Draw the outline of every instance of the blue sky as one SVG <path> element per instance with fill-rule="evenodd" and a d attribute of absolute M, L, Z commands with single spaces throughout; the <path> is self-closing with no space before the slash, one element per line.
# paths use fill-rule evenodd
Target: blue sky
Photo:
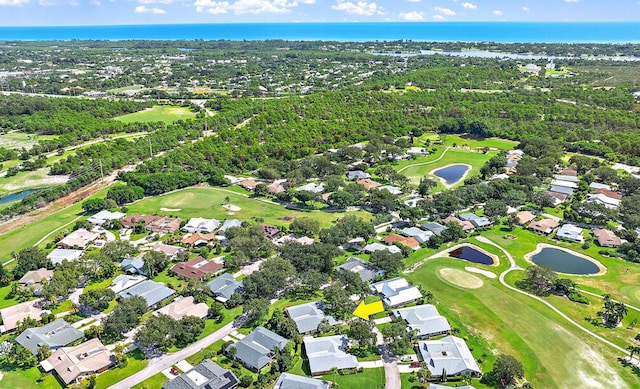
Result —
<path fill-rule="evenodd" d="M 640 21 L 640 0 L 0 0 L 0 25 L 7 26 L 93 25 L 98 24 L 142 24 L 197 23 L 277 22 L 299 22 L 396 21 L 419 22 L 472 21 Z"/>

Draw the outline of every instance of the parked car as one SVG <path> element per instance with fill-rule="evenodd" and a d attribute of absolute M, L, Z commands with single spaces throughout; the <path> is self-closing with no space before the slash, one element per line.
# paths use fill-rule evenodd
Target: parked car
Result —
<path fill-rule="evenodd" d="M 409 362 L 413 361 L 413 358 L 412 357 L 408 355 L 405 355 L 400 358 L 401 363 L 402 362 Z"/>
<path fill-rule="evenodd" d="M 421 363 L 416 361 L 415 362 L 411 362 L 410 367 L 413 368 L 419 368 L 421 367 Z"/>

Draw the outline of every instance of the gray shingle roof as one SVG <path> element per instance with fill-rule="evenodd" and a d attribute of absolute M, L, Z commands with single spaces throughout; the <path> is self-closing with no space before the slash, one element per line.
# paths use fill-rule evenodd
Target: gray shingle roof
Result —
<path fill-rule="evenodd" d="M 163 389 L 228 389 L 235 388 L 239 382 L 237 377 L 230 371 L 219 366 L 210 359 L 205 359 L 191 370 L 187 371 L 174 379 L 167 382 L 163 385 Z"/>
<path fill-rule="evenodd" d="M 443 231 L 447 229 L 447 227 L 436 222 L 425 222 L 421 224 L 424 228 L 431 231 L 437 235 L 440 235 Z"/>
<path fill-rule="evenodd" d="M 321 301 L 317 301 L 286 308 L 290 318 L 295 322 L 299 332 L 303 334 L 309 332 L 316 331 L 321 321 L 326 318 L 331 326 L 338 323 L 331 315 L 326 315 L 323 311 L 323 304 Z"/>
<path fill-rule="evenodd" d="M 357 368 L 359 365 L 356 357 L 345 352 L 346 347 L 350 340 L 344 335 L 337 335 L 328 337 L 314 338 L 308 337 L 304 339 L 305 350 L 309 360 L 310 370 L 312 375 L 316 375 L 325 373 L 331 371 L 334 367 L 340 370 Z"/>
<path fill-rule="evenodd" d="M 322 381 L 317 379 L 306 377 L 296 375 L 287 373 L 282 373 L 274 385 L 273 389 L 329 389 L 330 385 L 329 381 Z"/>
<path fill-rule="evenodd" d="M 239 290 L 243 288 L 243 283 L 235 280 L 233 276 L 229 273 L 225 273 L 209 282 L 208 285 L 211 290 L 216 296 L 220 297 L 226 301 L 231 298 L 234 293 L 239 292 Z"/>
<path fill-rule="evenodd" d="M 553 192 L 562 193 L 562 194 L 571 195 L 574 193 L 574 189 L 556 185 L 551 185 L 549 190 Z"/>
<path fill-rule="evenodd" d="M 55 350 L 84 337 L 84 333 L 76 329 L 62 319 L 58 319 L 41 327 L 30 328 L 25 330 L 16 338 L 16 342 L 29 349 L 35 355 L 41 345 L 47 344 L 51 350 Z"/>
<path fill-rule="evenodd" d="M 371 282 L 378 276 L 384 275 L 384 271 L 381 269 L 356 257 L 350 257 L 345 263 L 337 267 L 338 270 L 350 271 L 358 273 L 358 274 L 363 281 Z"/>
<path fill-rule="evenodd" d="M 287 339 L 263 327 L 259 326 L 252 332 L 241 340 L 228 347 L 235 347 L 237 351 L 235 358 L 246 366 L 256 371 L 260 370 L 271 361 L 272 350 L 276 347 L 281 350 L 284 348 L 288 341 Z"/>
<path fill-rule="evenodd" d="M 431 336 L 448 332 L 451 328 L 447 320 L 439 314 L 435 306 L 428 304 L 394 310 L 394 315 L 403 319 L 407 322 L 409 330 L 417 330 L 416 337 L 426 336 Z"/>
<path fill-rule="evenodd" d="M 143 297 L 146 300 L 148 308 L 162 301 L 175 294 L 175 291 L 165 286 L 162 283 L 146 280 L 118 293 L 119 296 L 126 298 L 137 296 Z"/>

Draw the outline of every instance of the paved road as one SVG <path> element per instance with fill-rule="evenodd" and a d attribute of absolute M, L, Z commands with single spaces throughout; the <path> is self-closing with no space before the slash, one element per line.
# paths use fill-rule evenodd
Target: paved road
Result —
<path fill-rule="evenodd" d="M 401 389 L 401 383 L 400 374 L 395 355 L 391 351 L 388 345 L 384 341 L 383 337 L 378 328 L 374 325 L 373 331 L 376 335 L 376 345 L 381 355 L 385 373 L 385 389 Z"/>
<path fill-rule="evenodd" d="M 157 358 L 151 359 L 146 367 L 137 373 L 120 381 L 109 387 L 109 389 L 127 389 L 159 373 L 186 358 L 194 354 L 203 348 L 208 346 L 220 340 L 231 333 L 236 329 L 242 325 L 242 321 L 235 320 L 235 321 L 224 326 L 217 331 L 181 350 L 170 354 L 165 354 Z"/>

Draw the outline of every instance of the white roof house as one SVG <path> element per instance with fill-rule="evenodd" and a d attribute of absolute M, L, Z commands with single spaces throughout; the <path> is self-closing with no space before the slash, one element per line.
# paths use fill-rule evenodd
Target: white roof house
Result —
<path fill-rule="evenodd" d="M 452 329 L 446 319 L 440 315 L 435 306 L 428 304 L 398 309 L 393 311 L 393 315 L 406 321 L 408 326 L 407 331 L 416 331 L 415 336 L 419 338 L 433 336 L 447 333 Z"/>
<path fill-rule="evenodd" d="M 431 231 L 426 231 L 416 227 L 412 227 L 408 228 L 403 228 L 400 232 L 402 235 L 413 238 L 420 243 L 424 243 L 428 241 L 435 234 Z"/>
<path fill-rule="evenodd" d="M 323 310 L 324 307 L 322 301 L 317 301 L 285 308 L 289 316 L 296 324 L 298 331 L 303 334 L 305 333 L 317 331 L 319 325 L 322 320 L 326 319 L 329 325 L 335 325 L 337 322 L 334 317 L 325 314 Z"/>
<path fill-rule="evenodd" d="M 601 189 L 612 190 L 611 186 L 609 185 L 595 182 L 591 182 L 593 183 L 590 183 L 589 187 L 595 189 Z"/>
<path fill-rule="evenodd" d="M 74 231 L 58 242 L 57 245 L 61 248 L 65 248 L 70 249 L 77 248 L 84 249 L 91 243 L 96 240 L 99 236 L 99 234 L 89 231 L 83 228 Z"/>
<path fill-rule="evenodd" d="M 371 178 L 371 174 L 364 172 L 360 170 L 356 170 L 354 171 L 349 171 L 347 174 L 347 179 L 351 181 L 359 179 L 362 179 Z"/>
<path fill-rule="evenodd" d="M 315 376 L 329 373 L 334 368 L 340 370 L 357 368 L 359 365 L 356 357 L 345 352 L 349 339 L 344 335 L 337 335 L 333 336 L 323 337 L 318 338 L 306 337 L 304 339 L 305 350 L 308 358 L 311 374 Z"/>
<path fill-rule="evenodd" d="M 576 189 L 578 188 L 578 184 L 575 182 L 563 180 L 559 180 L 555 179 L 551 181 L 550 185 L 553 186 L 558 186 L 567 188 Z"/>
<path fill-rule="evenodd" d="M 369 244 L 364 247 L 363 250 L 370 253 L 377 251 L 387 250 L 391 253 L 401 253 L 402 250 L 399 247 L 395 246 L 389 246 L 381 244 L 382 243 L 375 243 Z"/>
<path fill-rule="evenodd" d="M 196 232 L 207 233 L 211 233 L 217 229 L 220 226 L 221 222 L 215 219 L 195 218 L 191 218 L 188 222 L 182 229 L 183 231 L 192 233 Z"/>
<path fill-rule="evenodd" d="M 65 260 L 70 261 L 74 261 L 78 259 L 82 256 L 83 252 L 82 250 L 70 249 L 61 249 L 57 248 L 47 255 L 47 258 L 51 261 L 54 266 L 60 263 Z"/>
<path fill-rule="evenodd" d="M 322 193 L 326 190 L 323 183 L 316 184 L 318 183 L 311 182 L 299 187 L 294 190 L 299 191 L 307 191 L 315 193 Z"/>
<path fill-rule="evenodd" d="M 616 209 L 619 207 L 621 200 L 615 198 L 609 197 L 603 193 L 599 193 L 595 194 L 589 194 L 587 200 L 590 202 L 598 203 L 603 205 L 607 208 L 612 209 Z"/>
<path fill-rule="evenodd" d="M 138 275 L 139 276 L 127 275 L 118 275 L 112 282 L 109 288 L 115 293 L 117 294 L 124 290 L 129 288 L 147 279 L 146 277 Z"/>
<path fill-rule="evenodd" d="M 378 282 L 370 285 L 372 291 L 383 296 L 383 301 L 386 306 L 391 307 L 399 305 L 421 298 L 422 294 L 417 287 L 408 284 L 405 278 L 398 278 L 400 277 Z"/>
<path fill-rule="evenodd" d="M 433 377 L 440 377 L 445 371 L 448 377 L 468 374 L 472 376 L 477 376 L 482 372 L 471 353 L 464 340 L 454 336 L 448 336 L 441 339 L 418 342 L 419 353 L 430 371 Z"/>
<path fill-rule="evenodd" d="M 378 190 L 386 190 L 390 192 L 391 194 L 396 195 L 400 195 L 403 193 L 401 189 L 401 188 L 395 186 L 389 185 L 385 185 L 377 187 Z"/>
<path fill-rule="evenodd" d="M 558 230 L 556 234 L 556 238 L 566 240 L 582 243 L 584 241 L 584 237 L 582 233 L 583 229 L 571 224 L 563 224 Z"/>
<path fill-rule="evenodd" d="M 101 225 L 108 221 L 113 220 L 118 220 L 124 218 L 126 214 L 119 212 L 111 212 L 107 210 L 103 210 L 88 218 L 89 222 L 95 225 Z"/>

